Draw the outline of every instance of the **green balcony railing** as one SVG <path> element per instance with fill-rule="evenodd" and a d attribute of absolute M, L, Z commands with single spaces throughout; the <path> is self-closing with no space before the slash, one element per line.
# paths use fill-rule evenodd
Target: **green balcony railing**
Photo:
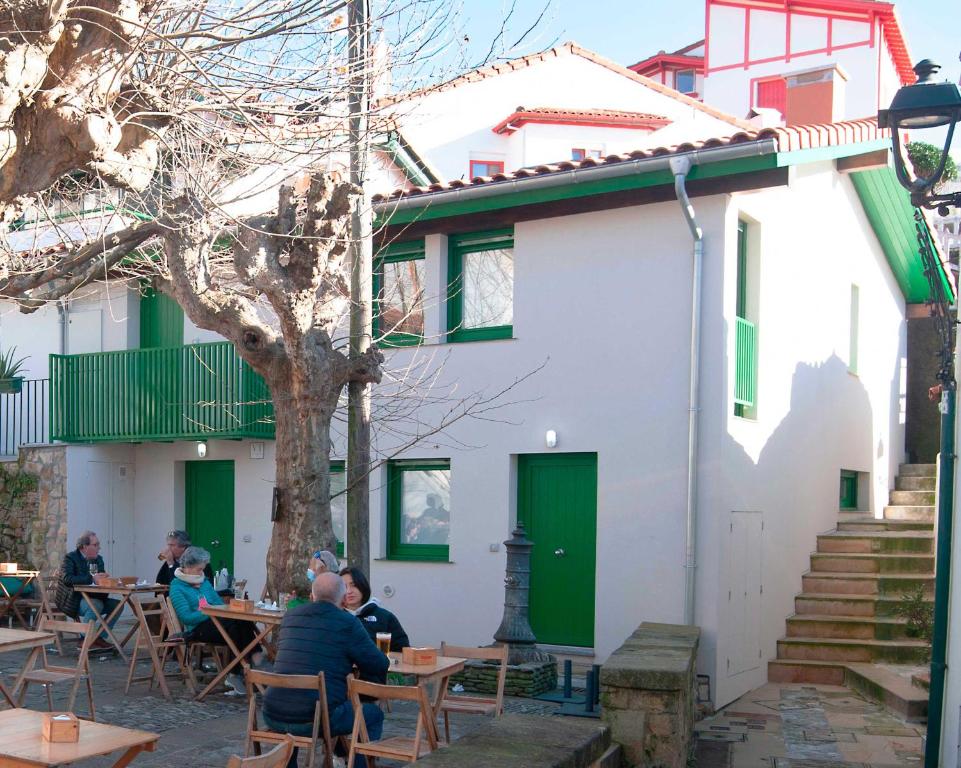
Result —
<path fill-rule="evenodd" d="M 236 438 L 247 437 L 269 439 L 274 437 L 273 405 L 266 384 L 238 355 L 229 341 L 176 347 L 127 350 L 113 352 L 50 356 L 50 434 L 52 439 L 70 442 L 88 442 Z"/>
<path fill-rule="evenodd" d="M 746 407 L 753 407 L 755 403 L 757 374 L 757 330 L 755 324 L 737 316 L 735 325 L 736 331 L 736 351 L 735 386 L 734 403 Z"/>

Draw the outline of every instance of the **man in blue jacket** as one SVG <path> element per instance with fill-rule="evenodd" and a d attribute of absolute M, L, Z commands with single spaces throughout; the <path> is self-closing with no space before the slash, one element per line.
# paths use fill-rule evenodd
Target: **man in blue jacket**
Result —
<path fill-rule="evenodd" d="M 272 671 L 279 674 L 308 675 L 324 672 L 331 735 L 350 734 L 353 727 L 354 712 L 347 693 L 347 679 L 356 665 L 363 679 L 384 681 L 389 667 L 389 658 L 379 651 L 358 619 L 342 608 L 346 590 L 343 580 L 335 573 L 320 573 L 312 584 L 312 602 L 289 610 L 280 627 L 276 658 Z M 264 696 L 263 717 L 265 724 L 272 730 L 307 736 L 311 735 L 317 691 L 268 687 Z M 374 703 L 364 703 L 363 714 L 370 740 L 377 740 L 381 737 L 384 714 Z M 366 768 L 366 761 L 359 755 L 354 763 L 357 768 Z M 297 764 L 297 753 L 296 749 L 287 766 L 294 768 Z"/>
<path fill-rule="evenodd" d="M 108 576 L 102 556 L 99 554 L 101 546 L 97 534 L 91 531 L 85 531 L 78 537 L 76 549 L 66 555 L 61 566 L 60 578 L 55 595 L 55 602 L 60 611 L 70 617 L 83 622 L 89 622 L 101 618 L 106 619 L 113 611 L 119 602 L 115 599 L 107 596 L 91 598 L 90 602 L 96 607 L 96 613 L 74 588 L 78 586 L 96 584 Z M 105 631 L 93 642 L 93 648 L 104 649 L 113 649 Z M 118 613 L 108 623 L 112 630 L 120 617 Z"/>

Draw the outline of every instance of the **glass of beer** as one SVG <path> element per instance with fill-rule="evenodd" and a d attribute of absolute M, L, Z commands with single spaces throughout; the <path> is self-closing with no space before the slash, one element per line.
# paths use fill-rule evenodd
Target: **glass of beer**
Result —
<path fill-rule="evenodd" d="M 379 650 L 386 655 L 390 650 L 390 646 L 392 637 L 392 633 L 378 632 L 376 635 L 376 644 Z"/>

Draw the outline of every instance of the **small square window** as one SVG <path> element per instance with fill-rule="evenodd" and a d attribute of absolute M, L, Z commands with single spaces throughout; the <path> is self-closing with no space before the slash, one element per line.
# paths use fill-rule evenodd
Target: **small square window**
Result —
<path fill-rule="evenodd" d="M 839 508 L 842 510 L 858 510 L 858 473 L 855 471 L 845 470 L 841 470 L 840 475 Z"/>
<path fill-rule="evenodd" d="M 389 559 L 449 561 L 450 507 L 450 464 L 448 460 L 436 461 L 391 461 L 388 466 L 387 555 Z"/>
<path fill-rule="evenodd" d="M 514 271 L 512 230 L 451 237 L 449 245 L 448 341 L 468 341 L 512 337 L 513 295 Z"/>
<path fill-rule="evenodd" d="M 337 541 L 336 548 L 336 553 L 339 557 L 343 557 L 345 553 L 346 531 L 346 473 L 344 461 L 332 460 L 330 464 L 330 502 L 333 530 Z"/>
<path fill-rule="evenodd" d="M 684 94 L 694 93 L 696 90 L 696 74 L 694 69 L 687 70 L 678 70 L 675 74 L 675 78 L 676 90 Z"/>
<path fill-rule="evenodd" d="M 581 161 L 585 159 L 600 159 L 602 156 L 602 149 L 595 149 L 573 148 L 571 151 L 572 161 Z"/>
<path fill-rule="evenodd" d="M 470 179 L 480 177 L 491 176 L 504 173 L 504 161 L 475 160 L 470 160 Z"/>
<path fill-rule="evenodd" d="M 393 244 L 379 252 L 375 261 L 373 281 L 376 328 L 380 343 L 390 346 L 401 346 L 422 343 L 424 334 L 424 241 L 420 240 L 410 243 Z"/>

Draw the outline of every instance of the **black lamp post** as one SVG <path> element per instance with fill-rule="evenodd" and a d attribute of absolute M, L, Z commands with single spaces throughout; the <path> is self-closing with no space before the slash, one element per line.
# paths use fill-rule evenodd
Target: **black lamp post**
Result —
<path fill-rule="evenodd" d="M 934 77 L 940 70 L 940 65 L 925 58 L 913 68 L 918 77 L 916 84 L 900 88 L 894 97 L 889 108 L 878 112 L 878 127 L 891 129 L 895 168 L 899 181 L 911 194 L 912 204 L 917 207 L 936 208 L 945 216 L 949 206 L 961 207 L 961 193 L 947 194 L 935 194 L 934 189 L 941 178 L 947 161 L 956 125 L 961 118 L 961 92 L 956 84 L 946 81 L 935 82 Z M 947 135 L 936 170 L 928 177 L 911 178 L 907 170 L 900 134 L 901 130 L 936 128 L 948 125 Z"/>

